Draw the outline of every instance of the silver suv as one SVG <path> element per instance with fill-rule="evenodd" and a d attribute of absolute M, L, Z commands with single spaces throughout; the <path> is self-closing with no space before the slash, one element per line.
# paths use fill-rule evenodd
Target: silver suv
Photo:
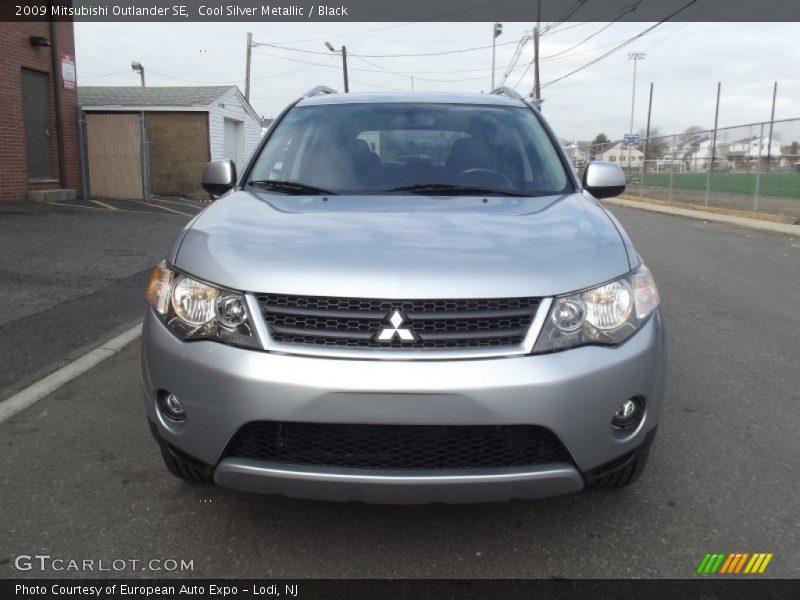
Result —
<path fill-rule="evenodd" d="M 477 502 L 536 497 L 628 485 L 642 473 L 657 426 L 665 379 L 665 338 L 656 285 L 621 226 L 596 199 L 623 192 L 625 179 L 618 165 L 590 162 L 580 182 L 537 107 L 509 89 L 490 94 L 339 94 L 317 87 L 283 111 L 239 177 L 231 160 L 208 164 L 202 185 L 219 199 L 187 225 L 164 263 L 154 269 L 147 291 L 149 303 L 142 339 L 142 378 L 148 418 L 168 469 L 176 476 L 249 491 L 308 498 L 389 503 Z"/>

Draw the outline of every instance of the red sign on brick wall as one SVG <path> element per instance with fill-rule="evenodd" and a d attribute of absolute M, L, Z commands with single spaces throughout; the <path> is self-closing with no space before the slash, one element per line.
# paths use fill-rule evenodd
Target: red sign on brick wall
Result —
<path fill-rule="evenodd" d="M 63 85 L 64 89 L 75 89 L 76 85 L 76 70 L 74 58 L 71 54 L 60 52 L 61 66 L 61 72 Z"/>

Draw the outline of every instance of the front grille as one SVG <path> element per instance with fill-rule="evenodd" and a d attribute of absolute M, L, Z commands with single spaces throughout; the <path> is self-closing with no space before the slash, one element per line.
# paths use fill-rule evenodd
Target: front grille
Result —
<path fill-rule="evenodd" d="M 235 435 L 225 451 L 225 456 L 296 465 L 377 469 L 458 469 L 517 467 L 572 461 L 565 447 L 551 431 L 543 427 L 531 425 L 473 426 L 390 425 L 333 424 L 258 421 L 245 424 Z"/>
<path fill-rule="evenodd" d="M 434 349 L 508 347 L 521 344 L 534 318 L 540 302 L 538 298 L 443 299 L 425 300 L 396 300 L 267 294 L 258 296 L 258 301 L 273 340 L 286 343 L 357 348 L 407 349 Z M 397 310 L 403 319 L 402 328 L 411 330 L 414 340 L 403 340 L 397 335 L 390 341 L 377 340 L 381 331 L 391 326 L 390 319 Z"/>

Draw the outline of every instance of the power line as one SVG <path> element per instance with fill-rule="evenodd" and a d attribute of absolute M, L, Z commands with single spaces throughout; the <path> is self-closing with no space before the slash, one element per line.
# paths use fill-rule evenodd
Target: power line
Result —
<path fill-rule="evenodd" d="M 350 78 L 349 81 L 363 85 L 385 89 L 393 91 L 403 91 L 402 89 L 390 87 L 372 83 L 364 82 L 356 80 Z"/>
<path fill-rule="evenodd" d="M 439 79 L 422 77 L 418 77 L 417 73 L 427 73 L 423 71 L 410 71 L 404 72 L 392 70 L 375 63 L 359 55 L 353 55 L 359 60 L 369 65 L 376 67 L 381 71 L 390 74 L 406 78 L 412 75 L 418 80 L 423 81 L 439 83 L 455 83 L 467 81 L 472 81 L 484 78 L 485 75 L 476 76 L 464 78 L 450 79 Z M 461 72 L 479 73 L 483 71 L 477 70 L 466 70 Z M 432 73 L 447 73 L 448 71 L 436 71 Z M 361 69 L 364 71 L 375 72 L 374 70 Z M 498 71 L 503 67 L 499 67 L 494 70 Z M 455 73 L 459 71 L 449 71 Z"/>
<path fill-rule="evenodd" d="M 579 42 L 564 50 L 551 55 L 546 58 L 552 59 L 556 57 L 561 56 L 568 53 L 578 47 L 582 45 L 586 42 L 595 37 L 616 23 L 616 20 L 608 23 L 604 26 Z"/>
<path fill-rule="evenodd" d="M 482 46 L 442 51 L 418 53 L 396 54 L 364 54 L 348 52 L 348 55 L 370 58 L 394 58 L 417 57 L 438 56 L 455 54 L 488 49 L 492 47 L 491 45 Z M 253 46 L 263 46 L 296 52 L 320 55 L 328 55 L 328 52 L 286 47 L 281 45 L 263 42 L 254 42 Z M 503 46 L 517 43 L 516 39 L 511 41 L 497 44 L 497 46 Z"/>
<path fill-rule="evenodd" d="M 99 75 L 85 75 L 81 74 L 78 76 L 82 79 L 95 79 L 108 77 L 122 74 L 129 73 L 132 71 L 129 69 L 127 70 L 121 71 Z"/>
<path fill-rule="evenodd" d="M 578 11 L 582 6 L 588 2 L 588 0 L 578 0 L 558 21 L 543 28 L 542 33 L 545 34 L 556 26 L 566 21 Z"/>
<path fill-rule="evenodd" d="M 595 64 L 636 40 L 642 37 L 662 24 L 672 18 L 700 0 L 690 0 L 689 2 L 673 12 L 663 19 L 634 36 L 625 41 L 598 57 L 560 77 L 542 84 L 542 88 L 551 85 L 569 77 Z"/>
<path fill-rule="evenodd" d="M 325 64 L 335 57 L 333 54 L 326 59 L 318 63 L 310 63 L 305 66 L 275 74 L 263 76 L 262 77 L 252 78 L 251 81 L 256 81 L 293 74 L 302 71 L 309 69 L 315 66 L 330 66 Z M 338 69 L 340 67 L 333 67 Z M 262 54 L 267 54 L 265 53 L 259 53 Z"/>
<path fill-rule="evenodd" d="M 522 55 L 524 49 L 524 45 L 531 39 L 531 36 L 525 34 L 519 41 L 511 60 L 507 66 L 503 76 L 500 81 L 499 87 L 502 87 L 507 80 L 510 74 L 517 68 L 517 64 Z"/>
<path fill-rule="evenodd" d="M 278 44 L 289 44 L 313 42 L 345 37 L 354 37 L 360 35 L 392 29 L 417 24 L 433 22 L 443 18 L 466 12 L 472 11 L 476 9 L 506 2 L 508 0 L 490 0 L 490 1 L 474 5 L 469 7 L 443 13 L 424 19 L 409 22 L 397 23 L 387 26 L 359 31 L 348 34 L 329 35 L 322 37 L 291 41 L 275 42 Z"/>
<path fill-rule="evenodd" d="M 243 83 L 243 80 L 210 81 L 188 79 L 163 73 L 160 72 L 148 67 L 147 71 L 149 75 L 150 73 L 155 74 L 164 77 L 190 83 L 214 84 L 225 85 Z"/>
<path fill-rule="evenodd" d="M 485 75 L 476 76 L 474 77 L 454 79 L 440 79 L 420 77 L 415 74 L 418 72 L 413 72 L 405 73 L 393 71 L 371 62 L 359 56 L 355 56 L 358 60 L 379 68 L 380 72 L 405 78 L 412 76 L 417 80 L 422 81 L 440 83 L 453 83 L 458 82 L 471 81 L 479 79 L 483 79 Z M 358 69 L 362 71 L 377 72 L 374 70 Z"/>
<path fill-rule="evenodd" d="M 332 57 L 336 57 L 336 55 L 326 54 L 327 59 L 319 62 L 313 62 L 300 59 L 296 59 L 260 51 L 254 51 L 258 54 L 291 62 L 303 64 L 311 66 L 318 66 L 340 70 L 342 68 L 335 65 L 330 65 L 326 64 Z M 351 68 L 348 70 L 356 71 L 376 73 L 381 71 L 373 69 L 357 69 Z M 289 73 L 298 71 L 304 68 L 300 68 L 293 71 L 289 71 Z"/>
<path fill-rule="evenodd" d="M 637 1 L 627 6 L 614 9 L 595 18 L 587 21 L 570 24 L 559 27 L 559 25 L 562 25 L 564 20 L 554 25 L 551 25 L 547 32 L 539 35 L 552 35 L 578 27 L 584 26 L 596 22 L 602 22 L 605 18 L 613 15 L 621 11 L 624 13 L 630 12 L 633 7 L 639 4 L 643 0 L 637 0 Z"/>

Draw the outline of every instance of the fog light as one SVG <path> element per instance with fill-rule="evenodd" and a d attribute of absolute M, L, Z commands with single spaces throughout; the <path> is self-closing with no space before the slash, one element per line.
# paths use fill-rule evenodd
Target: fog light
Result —
<path fill-rule="evenodd" d="M 225 328 L 235 329 L 243 324 L 247 318 L 247 313 L 243 301 L 240 297 L 231 295 L 225 295 L 218 298 L 216 304 L 216 313 Z"/>
<path fill-rule="evenodd" d="M 167 392 L 161 392 L 159 396 L 159 407 L 164 416 L 174 421 L 182 421 L 186 419 L 186 413 L 181 403 L 174 394 Z"/>
<path fill-rule="evenodd" d="M 612 426 L 621 429 L 629 429 L 637 425 L 640 421 L 643 414 L 644 401 L 639 397 L 633 397 L 622 402 L 614 414 L 612 421 Z"/>

